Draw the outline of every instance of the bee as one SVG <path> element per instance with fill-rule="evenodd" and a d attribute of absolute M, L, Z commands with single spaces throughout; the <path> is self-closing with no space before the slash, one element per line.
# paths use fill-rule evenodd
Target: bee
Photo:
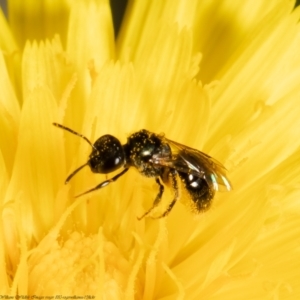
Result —
<path fill-rule="evenodd" d="M 173 198 L 164 212 L 156 218 L 161 218 L 168 215 L 180 197 L 179 194 L 179 183 L 184 188 L 192 202 L 192 206 L 196 212 L 202 212 L 207 210 L 210 206 L 216 191 L 219 191 L 223 186 L 229 192 L 232 188 L 231 184 L 226 175 L 226 169 L 221 163 L 208 155 L 198 150 L 189 147 L 168 139 L 162 134 L 155 134 L 144 129 L 131 134 L 127 139 L 127 143 L 122 145 L 116 137 L 108 134 L 104 135 L 97 139 L 94 144 L 87 138 L 83 135 L 67 127 L 57 123 L 52 124 L 82 138 L 92 147 L 92 151 L 87 162 L 73 171 L 65 181 L 65 185 L 69 182 L 73 176 L 85 166 L 89 166 L 93 173 L 107 174 L 122 168 L 121 172 L 90 189 L 76 196 L 79 197 L 105 187 L 116 181 L 128 171 L 130 167 L 136 168 L 140 174 L 149 178 L 154 178 L 158 186 L 158 192 L 151 207 L 141 216 L 137 218 L 140 220 L 149 215 L 160 203 L 164 192 L 165 185 L 170 186 L 174 192 Z"/>

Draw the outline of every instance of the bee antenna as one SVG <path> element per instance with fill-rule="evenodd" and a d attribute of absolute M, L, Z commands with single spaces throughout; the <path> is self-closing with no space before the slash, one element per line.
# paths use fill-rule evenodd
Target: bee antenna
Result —
<path fill-rule="evenodd" d="M 52 124 L 57 127 L 63 129 L 67 131 L 84 139 L 90 146 L 96 150 L 94 146 L 90 141 L 88 138 L 81 134 L 63 125 L 53 122 Z"/>
<path fill-rule="evenodd" d="M 65 184 L 67 184 L 75 174 L 79 172 L 81 169 L 87 165 L 88 165 L 89 162 L 86 163 L 76 169 L 69 175 L 65 181 Z"/>

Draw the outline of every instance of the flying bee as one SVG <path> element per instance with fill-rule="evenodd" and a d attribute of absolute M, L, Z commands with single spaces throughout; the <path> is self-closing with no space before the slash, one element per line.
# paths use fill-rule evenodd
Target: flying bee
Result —
<path fill-rule="evenodd" d="M 167 216 L 170 212 L 179 198 L 179 187 L 180 181 L 192 202 L 192 206 L 196 212 L 201 212 L 207 210 L 210 206 L 216 191 L 218 191 L 223 187 L 228 191 L 232 189 L 231 185 L 226 175 L 226 170 L 222 164 L 205 153 L 170 140 L 161 135 L 156 134 L 143 129 L 130 135 L 127 139 L 127 143 L 122 145 L 116 137 L 107 134 L 102 136 L 93 144 L 83 135 L 69 128 L 54 122 L 53 125 L 70 132 L 84 139 L 92 147 L 92 151 L 87 162 L 72 172 L 66 179 L 65 184 L 69 182 L 73 176 L 85 166 L 89 166 L 92 172 L 97 173 L 108 174 L 122 167 L 122 171 L 113 177 L 102 182 L 93 188 L 86 191 L 76 196 L 76 198 L 105 187 L 118 179 L 128 171 L 130 167 L 135 167 L 143 176 L 154 178 L 158 186 L 158 193 L 152 205 L 143 215 L 138 218 L 139 220 L 149 215 L 154 208 L 158 206 L 162 198 L 164 191 L 164 185 L 170 185 L 174 192 L 174 196 L 167 208 L 162 214 L 154 218 L 159 218 Z"/>

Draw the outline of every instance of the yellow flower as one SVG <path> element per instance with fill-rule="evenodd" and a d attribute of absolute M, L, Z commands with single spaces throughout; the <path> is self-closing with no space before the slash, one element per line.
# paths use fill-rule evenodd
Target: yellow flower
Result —
<path fill-rule="evenodd" d="M 0 186 L 2 221 L 0 225 L 0 295 L 44 297 L 81 297 L 99 299 L 300 299 L 300 217 L 300 151 L 300 107 L 299 9 L 294 9 L 291 1 L 243 1 L 238 5 L 229 1 L 130 1 L 118 40 L 114 41 L 109 1 L 13 1 L 9 3 L 9 22 L 0 14 L 0 133 Z M 106 188 L 77 199 L 73 197 L 105 180 L 105 176 L 94 174 L 86 166 L 65 186 L 64 181 L 71 172 L 87 161 L 91 148 L 85 141 L 53 126 L 53 122 L 61 123 L 83 134 L 92 142 L 105 133 L 113 134 L 124 144 L 128 135 L 143 128 L 156 133 L 164 132 L 168 138 L 208 153 L 226 166 L 234 188 L 230 193 L 217 193 L 211 209 L 195 217 L 180 201 L 166 218 L 137 220 L 152 204 L 157 192 L 157 186 L 153 179 L 144 178 L 134 169 Z M 157 210 L 161 212 L 172 198 L 172 191 L 165 189 L 164 200 Z"/>

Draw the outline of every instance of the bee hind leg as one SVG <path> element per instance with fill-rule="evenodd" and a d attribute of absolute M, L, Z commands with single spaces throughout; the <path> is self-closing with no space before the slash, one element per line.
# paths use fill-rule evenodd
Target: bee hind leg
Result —
<path fill-rule="evenodd" d="M 152 217 L 153 219 L 157 219 L 162 218 L 167 216 L 173 208 L 179 198 L 179 191 L 177 177 L 177 172 L 174 170 L 170 170 L 169 175 L 170 175 L 172 187 L 174 191 L 174 197 L 172 201 L 169 205 L 165 212 L 157 217 Z"/>

